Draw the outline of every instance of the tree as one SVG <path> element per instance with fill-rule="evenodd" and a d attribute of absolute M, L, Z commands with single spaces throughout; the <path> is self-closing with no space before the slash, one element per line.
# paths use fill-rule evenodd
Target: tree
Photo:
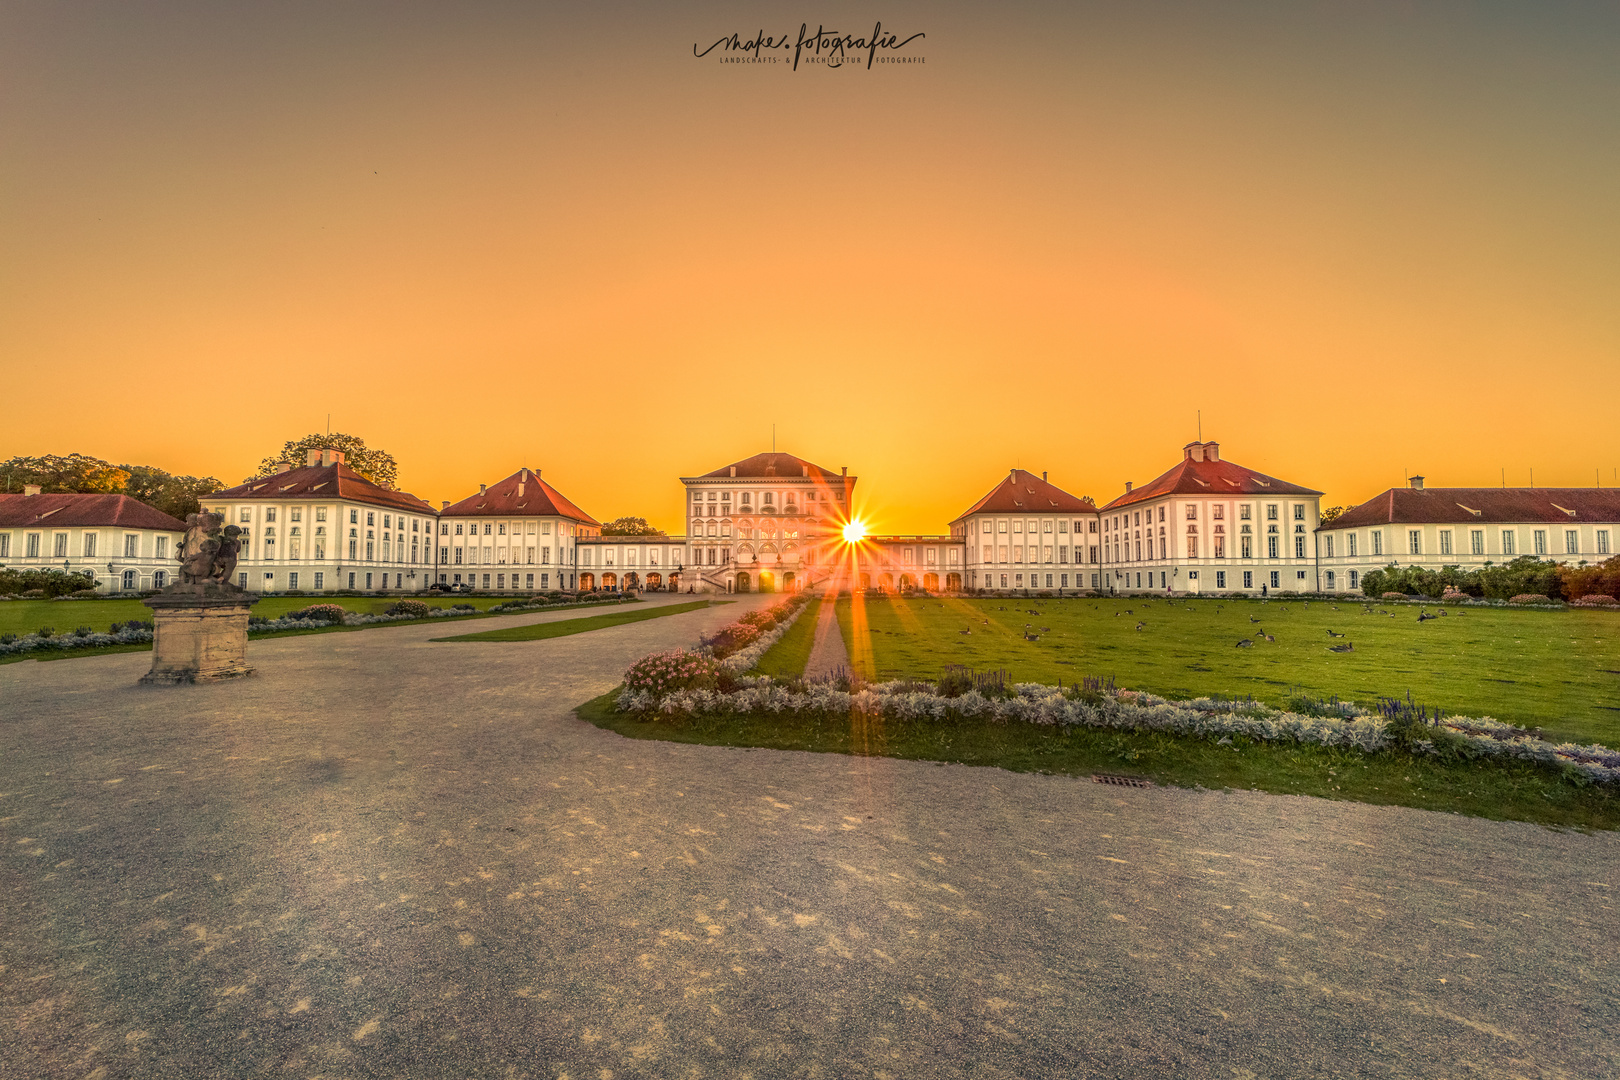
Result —
<path fill-rule="evenodd" d="M 346 465 L 364 478 L 380 486 L 394 488 L 397 480 L 397 463 L 392 455 L 383 450 L 367 448 L 363 439 L 342 433 L 308 435 L 300 439 L 287 441 L 278 455 L 264 458 L 254 475 L 246 478 L 244 482 L 275 474 L 279 461 L 290 461 L 296 466 L 303 465 L 308 450 L 332 449 L 344 452 Z"/>
<path fill-rule="evenodd" d="M 17 492 L 26 484 L 39 484 L 43 493 L 122 493 L 130 475 L 126 470 L 99 459 L 76 453 L 68 455 L 19 456 L 0 463 L 0 474 L 5 476 L 5 491 Z"/>
<path fill-rule="evenodd" d="M 1326 508 L 1320 510 L 1319 517 L 1319 523 L 1324 526 L 1328 525 L 1339 518 L 1345 511 L 1345 506 L 1334 506 Z"/>
<path fill-rule="evenodd" d="M 648 523 L 645 518 L 640 517 L 624 516 L 602 525 L 602 535 L 640 536 L 645 535 L 661 535 L 662 531 Z"/>
<path fill-rule="evenodd" d="M 1564 565 L 1558 568 L 1564 594 L 1570 601 L 1594 594 L 1602 594 L 1620 598 L 1620 556 L 1614 556 L 1600 563 L 1579 565 L 1575 567 Z"/>

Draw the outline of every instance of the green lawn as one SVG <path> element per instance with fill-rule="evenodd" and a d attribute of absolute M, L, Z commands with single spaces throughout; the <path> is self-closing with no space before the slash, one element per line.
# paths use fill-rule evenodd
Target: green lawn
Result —
<path fill-rule="evenodd" d="M 999 767 L 1012 771 L 1084 776 L 1096 773 L 1137 776 L 1174 786 L 1249 789 L 1458 813 L 1500 820 L 1522 820 L 1546 825 L 1610 830 L 1620 827 L 1620 791 L 1605 785 L 1577 785 L 1538 765 L 1500 762 L 1448 762 L 1390 751 L 1370 755 L 1355 749 L 1292 744 L 1263 744 L 1239 738 L 1229 747 L 1210 740 L 1156 734 L 973 721 L 861 721 L 843 717 L 811 717 L 786 714 L 673 720 L 641 718 L 613 710 L 615 691 L 580 706 L 575 712 L 584 720 L 627 737 L 722 746 L 762 747 Z"/>
<path fill-rule="evenodd" d="M 1416 606 L 1371 604 L 1372 615 L 1355 601 L 1125 599 L 945 599 L 838 601 L 837 613 L 856 670 L 875 678 L 936 678 L 946 664 L 959 663 L 980 670 L 1006 669 L 1014 681 L 1054 683 L 1090 675 L 1115 678 L 1118 685 L 1176 698 L 1249 695 L 1276 706 L 1301 691 L 1372 704 L 1380 696 L 1412 697 L 1420 704 L 1542 728 L 1552 737 L 1620 744 L 1620 615 L 1594 610 L 1449 609 L 1446 617 L 1418 623 Z M 1335 654 L 1328 645 L 1353 643 L 1353 652 Z M 1025 640 L 1026 623 L 1039 640 Z"/>
<path fill-rule="evenodd" d="M 30 600 L 0 602 L 0 633 L 28 634 L 48 625 L 61 633 L 70 633 L 79 626 L 88 625 L 98 632 L 106 632 L 111 623 L 134 620 L 151 621 L 152 611 L 136 599 L 62 601 Z M 389 597 L 274 596 L 263 598 L 251 608 L 251 615 L 270 619 L 317 604 L 336 604 L 348 610 L 368 614 L 382 614 L 388 606 L 402 598 L 421 599 L 431 607 L 450 607 L 457 603 L 471 604 L 481 611 L 508 598 L 494 597 Z"/>
<path fill-rule="evenodd" d="M 785 681 L 802 677 L 814 643 L 815 630 L 823 601 L 818 598 L 809 603 L 786 633 L 762 657 L 752 673 L 768 676 Z"/>
<path fill-rule="evenodd" d="M 433 639 L 438 642 L 512 642 L 540 640 L 572 635 L 609 627 L 684 613 L 710 606 L 711 602 L 705 600 L 661 607 L 640 607 L 636 609 L 573 619 L 538 623 L 497 630 Z"/>

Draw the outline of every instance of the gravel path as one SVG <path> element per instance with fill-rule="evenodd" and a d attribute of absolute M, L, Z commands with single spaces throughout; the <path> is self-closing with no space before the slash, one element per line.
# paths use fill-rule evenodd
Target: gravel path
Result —
<path fill-rule="evenodd" d="M 835 604 L 836 596 L 829 593 L 820 606 L 813 644 L 804 673 L 805 678 L 822 678 L 833 674 L 840 669 L 849 671 L 849 657 L 836 616 Z"/>
<path fill-rule="evenodd" d="M 146 653 L 0 667 L 0 1077 L 1086 1077 L 1606 1077 L 1617 1071 L 1616 838 L 1302 798 L 1167 790 L 1123 791 L 1071 779 L 963 767 L 622 740 L 572 718 L 571 707 L 609 688 L 638 655 L 696 640 L 759 600 L 542 642 L 433 645 L 434 625 L 253 642 L 257 677 L 215 687 L 137 688 Z"/>

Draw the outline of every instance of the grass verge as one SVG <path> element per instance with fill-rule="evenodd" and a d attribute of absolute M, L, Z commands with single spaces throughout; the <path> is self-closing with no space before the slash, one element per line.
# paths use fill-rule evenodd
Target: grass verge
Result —
<path fill-rule="evenodd" d="M 43 650 L 0 657 L 0 665 L 35 660 L 43 662 L 117 653 L 151 651 L 151 643 L 133 643 L 124 645 L 102 646 L 68 650 Z M 342 633 L 427 624 L 443 625 L 443 619 L 424 618 L 351 626 L 342 625 L 293 629 L 251 634 L 249 643 L 277 638 L 330 633 Z M 532 614 L 528 612 L 491 613 L 480 611 L 458 617 L 456 622 L 501 617 L 508 614 Z M 546 609 L 552 611 L 620 604 L 617 600 L 596 602 Z M 300 610 L 310 604 L 298 604 L 285 610 Z M 151 609 L 142 606 L 140 610 L 150 619 Z M 499 598 L 492 598 L 485 605 L 502 602 Z M 378 605 L 376 613 L 380 613 L 388 604 Z M 278 617 L 286 611 L 277 611 L 272 617 Z M 359 610 L 351 605 L 347 610 Z M 259 613 L 256 605 L 253 614 Z"/>
<path fill-rule="evenodd" d="M 816 627 L 823 601 L 818 598 L 807 605 L 790 628 L 764 655 L 754 669 L 753 674 L 767 675 L 775 679 L 786 681 L 800 678 L 803 674 L 814 644 Z"/>
<path fill-rule="evenodd" d="M 1497 820 L 1517 820 L 1549 826 L 1601 830 L 1620 829 L 1620 793 L 1601 785 L 1580 786 L 1532 763 L 1447 762 L 1390 751 L 1370 755 L 1354 749 L 1254 742 L 1239 737 L 1228 747 L 1207 739 L 1080 728 L 1063 729 L 1023 724 L 868 722 L 835 717 L 790 715 L 652 721 L 613 710 L 614 691 L 581 705 L 575 712 L 582 720 L 631 738 L 722 746 L 771 748 L 997 767 L 1011 771 L 1083 776 L 1095 773 L 1140 776 L 1168 786 L 1255 790 L 1455 813 Z"/>
<path fill-rule="evenodd" d="M 478 633 L 431 639 L 437 642 L 513 642 L 549 639 L 688 612 L 710 606 L 710 601 L 706 600 L 667 606 L 633 610 L 583 618 L 533 624 Z"/>

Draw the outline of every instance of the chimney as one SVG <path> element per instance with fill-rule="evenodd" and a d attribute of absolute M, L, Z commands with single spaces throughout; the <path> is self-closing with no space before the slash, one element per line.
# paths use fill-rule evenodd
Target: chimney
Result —
<path fill-rule="evenodd" d="M 842 466 L 842 475 L 847 477 L 847 466 Z"/>
<path fill-rule="evenodd" d="M 801 468 L 802 475 L 808 477 L 808 466 L 804 464 Z"/>
<path fill-rule="evenodd" d="M 486 485 L 480 483 L 479 488 L 479 492 L 480 496 L 484 496 L 486 493 Z"/>
<path fill-rule="evenodd" d="M 1409 487 L 1413 490 L 1423 490 L 1425 477 L 1419 475 L 1415 475 L 1409 478 Z"/>
<path fill-rule="evenodd" d="M 441 510 L 447 510 L 451 504 L 449 500 L 441 500 Z"/>
<path fill-rule="evenodd" d="M 1184 448 L 1184 455 L 1187 460 L 1200 461 L 1204 460 L 1203 444 L 1199 442 L 1188 443 Z"/>
<path fill-rule="evenodd" d="M 1129 481 L 1125 481 L 1125 491 L 1128 495 L 1132 490 L 1133 484 Z"/>
<path fill-rule="evenodd" d="M 1219 461 L 1219 447 L 1217 442 L 1211 441 L 1204 444 L 1205 459 L 1209 461 Z"/>
<path fill-rule="evenodd" d="M 322 451 L 312 448 L 305 451 L 306 467 L 311 466 L 321 465 Z"/>
<path fill-rule="evenodd" d="M 290 471 L 293 467 L 293 462 L 285 460 L 281 460 L 276 463 L 276 474 L 279 475 Z"/>
<path fill-rule="evenodd" d="M 519 478 L 520 484 L 526 481 L 528 477 L 528 469 L 525 467 L 520 469 Z"/>
<path fill-rule="evenodd" d="M 736 466 L 730 466 L 730 476 L 735 478 L 736 474 Z"/>
<path fill-rule="evenodd" d="M 1043 482 L 1046 482 L 1048 478 L 1048 471 L 1043 470 L 1042 476 Z"/>
<path fill-rule="evenodd" d="M 335 464 L 345 464 L 345 452 L 330 448 L 326 448 L 321 451 L 321 459 L 320 463 L 324 466 L 329 466 Z"/>
<path fill-rule="evenodd" d="M 41 494 L 41 485 L 35 484 L 25 484 L 23 488 L 23 493 L 24 497 L 31 497 Z"/>
<path fill-rule="evenodd" d="M 520 479 L 517 490 L 518 497 L 523 497 L 525 492 L 525 482 Z"/>

